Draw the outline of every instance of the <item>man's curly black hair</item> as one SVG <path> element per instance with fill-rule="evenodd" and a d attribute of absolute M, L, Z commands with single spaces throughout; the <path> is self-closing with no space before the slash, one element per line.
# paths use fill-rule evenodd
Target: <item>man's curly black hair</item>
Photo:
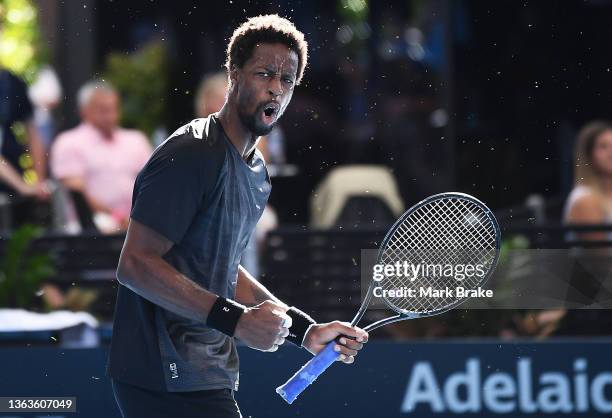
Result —
<path fill-rule="evenodd" d="M 228 45 L 226 56 L 226 67 L 229 72 L 233 67 L 242 68 L 246 61 L 252 56 L 253 50 L 258 43 L 280 43 L 284 44 L 298 55 L 298 66 L 296 84 L 301 82 L 307 62 L 308 46 L 303 34 L 295 26 L 292 22 L 275 14 L 269 15 L 262 15 L 250 18 L 236 29 L 233 33 Z"/>

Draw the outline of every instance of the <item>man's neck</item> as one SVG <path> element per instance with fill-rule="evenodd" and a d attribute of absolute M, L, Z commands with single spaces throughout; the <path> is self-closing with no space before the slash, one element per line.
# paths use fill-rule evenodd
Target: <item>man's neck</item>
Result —
<path fill-rule="evenodd" d="M 222 108 L 218 114 L 218 118 L 227 136 L 243 158 L 246 158 L 252 152 L 256 145 L 258 137 L 254 136 L 252 132 L 248 131 L 241 122 L 234 106 L 232 106 L 226 101 Z"/>
<path fill-rule="evenodd" d="M 94 130 L 99 133 L 99 134 L 104 140 L 108 141 L 112 141 L 114 138 L 115 129 L 111 132 L 106 132 L 100 129 L 96 126 L 90 122 L 84 121 L 85 124 Z"/>

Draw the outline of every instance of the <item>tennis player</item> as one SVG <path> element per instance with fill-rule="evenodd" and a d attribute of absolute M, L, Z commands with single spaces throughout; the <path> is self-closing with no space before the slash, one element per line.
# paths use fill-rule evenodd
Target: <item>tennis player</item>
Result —
<path fill-rule="evenodd" d="M 302 33 L 289 21 L 276 15 L 252 17 L 234 31 L 228 46 L 226 65 L 230 83 L 226 101 L 218 114 L 195 120 L 179 129 L 157 148 L 135 181 L 130 223 L 117 270 L 119 286 L 108 369 L 117 402 L 124 418 L 191 417 L 241 417 L 233 395 L 238 386 L 238 360 L 235 338 L 252 348 L 264 351 L 275 351 L 287 340 L 315 354 L 327 343 L 342 335 L 337 344 L 341 362 L 351 363 L 368 338 L 366 331 L 338 322 L 319 324 L 295 307 L 289 307 L 278 299 L 239 265 L 242 252 L 266 204 L 271 186 L 261 154 L 256 148 L 258 137 L 269 133 L 290 102 L 294 88 L 302 78 L 307 61 L 307 44 Z"/>

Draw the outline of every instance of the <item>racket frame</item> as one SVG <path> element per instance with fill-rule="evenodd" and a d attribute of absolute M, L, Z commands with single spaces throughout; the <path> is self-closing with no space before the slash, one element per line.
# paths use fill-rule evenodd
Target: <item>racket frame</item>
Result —
<path fill-rule="evenodd" d="M 394 223 L 385 236 L 378 250 L 377 262 L 380 262 L 387 245 L 394 233 L 404 221 L 408 217 L 422 207 L 436 200 L 447 198 L 454 198 L 468 201 L 481 208 L 484 213 L 493 226 L 495 235 L 495 257 L 486 274 L 480 282 L 481 286 L 485 284 L 497 266 L 501 245 L 501 231 L 498 223 L 492 212 L 484 203 L 472 196 L 464 193 L 456 192 L 445 192 L 430 196 L 415 204 L 401 215 Z M 365 326 L 363 329 L 368 332 L 375 329 L 388 324 L 404 320 L 428 317 L 444 313 L 460 305 L 469 299 L 469 297 L 465 297 L 454 302 L 443 308 L 423 313 L 417 312 L 410 312 L 398 313 L 397 315 L 382 319 Z M 351 322 L 351 326 L 356 326 L 363 317 L 372 299 L 375 282 L 372 278 L 366 296 L 357 313 Z M 392 311 L 397 312 L 396 308 L 383 298 L 384 302 Z"/>
<path fill-rule="evenodd" d="M 311 359 L 284 384 L 276 388 L 276 392 L 286 401 L 290 404 L 330 366 L 335 362 L 339 355 L 334 349 L 336 342 L 332 341 L 326 345 L 324 349 Z M 378 252 L 377 261 L 380 261 L 386 245 L 403 221 L 422 206 L 436 200 L 446 197 L 454 197 L 469 201 L 481 207 L 486 215 L 492 222 L 495 229 L 495 257 L 485 276 L 479 284 L 484 285 L 498 263 L 501 238 L 501 234 L 497 222 L 490 209 L 476 198 L 462 193 L 454 192 L 447 192 L 428 197 L 410 208 L 393 224 L 383 240 Z M 424 313 L 404 312 L 375 322 L 363 328 L 367 332 L 387 324 L 403 320 L 425 317 L 440 314 L 456 307 L 469 298 L 466 297 L 440 309 L 429 311 Z M 372 299 L 375 281 L 372 279 L 366 296 L 363 302 L 351 323 L 354 327 L 361 320 Z M 386 299 L 386 304 L 395 312 L 399 312 Z"/>

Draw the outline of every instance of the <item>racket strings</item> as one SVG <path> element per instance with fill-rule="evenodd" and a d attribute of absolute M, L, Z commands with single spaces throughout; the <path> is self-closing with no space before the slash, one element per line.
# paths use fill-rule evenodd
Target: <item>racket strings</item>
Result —
<path fill-rule="evenodd" d="M 459 211 L 454 211 L 455 207 L 450 207 L 448 200 L 441 200 L 445 210 L 449 213 L 462 214 L 464 217 L 463 222 L 459 222 L 459 227 L 466 226 L 463 230 L 457 232 L 457 234 L 449 234 L 444 237 L 450 240 L 454 244 L 454 248 L 450 247 L 448 248 L 463 251 L 467 251 L 473 257 L 467 257 L 470 258 L 481 256 L 481 250 L 495 248 L 495 235 L 493 226 L 491 222 L 482 222 L 488 219 L 482 211 L 474 212 L 472 208 L 461 207 Z M 443 226 L 449 228 L 457 228 L 457 222 L 452 222 L 457 220 L 457 216 L 450 221 L 445 221 Z M 433 217 L 440 216 L 439 212 L 429 214 Z M 458 201 L 459 204 L 465 204 L 465 201 Z M 489 230 L 489 234 L 487 236 L 485 228 Z M 471 229 L 467 227 L 469 225 L 474 226 Z M 477 222 L 473 222 L 474 218 Z M 469 246 L 465 245 L 469 242 Z"/>
<path fill-rule="evenodd" d="M 397 311 L 403 313 L 425 313 L 444 309 L 460 300 L 456 295 L 441 297 L 419 297 L 420 289 L 426 289 L 430 286 L 435 289 L 454 288 L 460 285 L 467 289 L 474 289 L 487 277 L 474 274 L 470 277 L 466 275 L 458 281 L 456 272 L 450 275 L 444 274 L 444 269 L 450 266 L 481 265 L 485 273 L 491 268 L 496 256 L 496 230 L 492 221 L 485 209 L 471 201 L 454 197 L 446 197 L 425 204 L 409 215 L 396 227 L 381 255 L 379 262 L 386 265 L 405 262 L 420 269 L 416 274 L 386 276 L 381 283 L 383 289 L 415 289 L 415 297 L 385 297 L 386 301 Z"/>

